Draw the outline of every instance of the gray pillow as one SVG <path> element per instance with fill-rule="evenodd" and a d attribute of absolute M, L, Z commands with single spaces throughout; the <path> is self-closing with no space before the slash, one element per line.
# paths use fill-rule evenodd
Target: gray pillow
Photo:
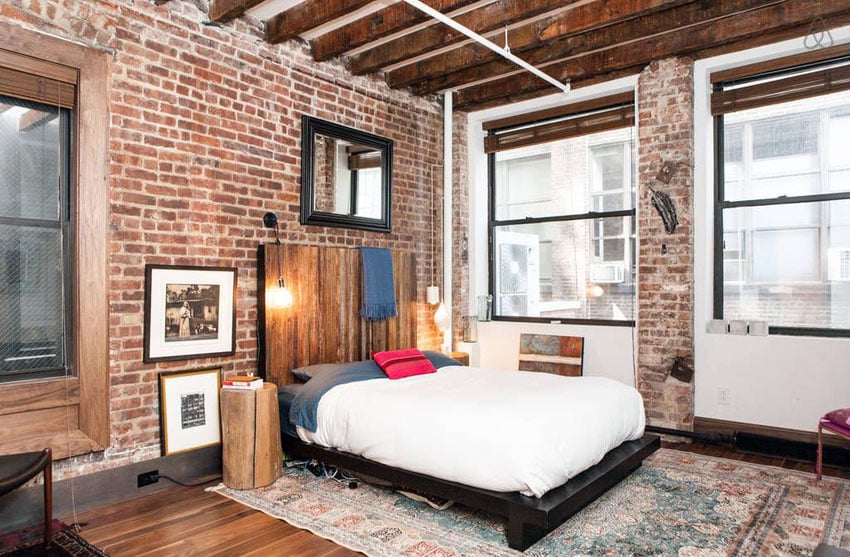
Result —
<path fill-rule="evenodd" d="M 316 376 L 336 372 L 345 368 L 351 364 L 350 362 L 346 363 L 330 363 L 316 364 L 294 369 L 292 371 L 293 376 L 298 380 L 305 382 Z"/>

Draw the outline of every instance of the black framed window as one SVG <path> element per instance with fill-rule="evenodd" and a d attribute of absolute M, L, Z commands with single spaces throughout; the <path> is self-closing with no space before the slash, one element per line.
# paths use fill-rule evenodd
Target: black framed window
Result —
<path fill-rule="evenodd" d="M 494 300 L 493 318 L 507 320 L 552 321 L 633 326 L 635 309 L 635 240 L 634 101 L 632 92 L 562 108 L 484 124 L 488 134 L 485 147 L 489 158 L 490 207 L 489 212 L 490 290 Z"/>
<path fill-rule="evenodd" d="M 850 336 L 850 149 L 850 57 L 844 55 L 830 59 L 813 61 L 808 56 L 766 66 L 758 65 L 713 76 L 712 111 L 715 125 L 714 284 L 714 318 L 767 321 L 771 334 Z"/>
<path fill-rule="evenodd" d="M 69 371 L 70 321 L 70 256 L 72 248 L 70 182 L 72 109 L 59 104 L 36 102 L 15 96 L 0 96 L 0 233 L 0 382 L 66 375 Z"/>

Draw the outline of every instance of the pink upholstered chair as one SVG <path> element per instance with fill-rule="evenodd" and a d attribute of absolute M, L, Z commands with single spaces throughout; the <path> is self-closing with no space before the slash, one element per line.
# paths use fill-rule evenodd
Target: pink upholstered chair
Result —
<path fill-rule="evenodd" d="M 850 407 L 829 412 L 819 420 L 818 431 L 818 443 L 816 465 L 816 474 L 818 482 L 821 478 L 822 472 L 822 455 L 823 451 L 822 442 L 822 434 L 825 429 L 830 432 L 850 440 Z"/>

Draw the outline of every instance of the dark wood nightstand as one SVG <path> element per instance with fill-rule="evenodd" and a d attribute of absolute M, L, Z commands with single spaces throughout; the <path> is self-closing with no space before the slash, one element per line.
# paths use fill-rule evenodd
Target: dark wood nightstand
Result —
<path fill-rule="evenodd" d="M 456 360 L 465 366 L 469 366 L 469 354 L 465 352 L 456 351 L 449 354 L 450 357 Z"/>

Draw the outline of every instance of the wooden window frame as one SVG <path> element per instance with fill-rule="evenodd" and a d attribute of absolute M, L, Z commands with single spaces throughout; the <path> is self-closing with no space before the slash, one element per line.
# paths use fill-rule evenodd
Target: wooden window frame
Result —
<path fill-rule="evenodd" d="M 75 376 L 55 379 L 5 383 L 0 393 L 0 453 L 31 451 L 50 446 L 56 459 L 102 450 L 109 445 L 110 435 L 109 406 L 108 257 L 108 159 L 109 101 L 111 58 L 106 52 L 28 30 L 14 23 L 0 22 L 0 49 L 5 65 L 19 71 L 24 71 L 76 86 L 77 98 L 73 142 L 76 148 L 71 162 L 76 184 L 72 213 L 75 222 L 71 271 L 73 288 L 71 307 L 74 338 L 70 356 Z"/>

